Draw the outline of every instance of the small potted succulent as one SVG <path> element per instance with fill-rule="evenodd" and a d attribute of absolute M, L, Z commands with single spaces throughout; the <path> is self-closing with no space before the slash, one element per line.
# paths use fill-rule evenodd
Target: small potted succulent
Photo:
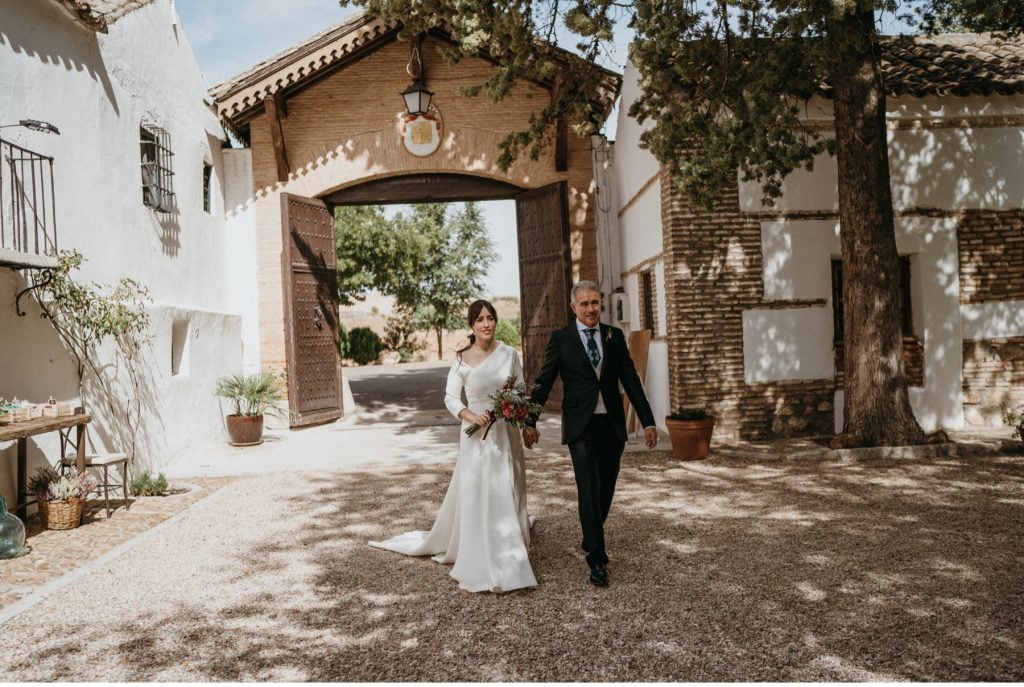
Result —
<path fill-rule="evenodd" d="M 272 405 L 281 399 L 281 393 L 272 373 L 266 372 L 246 375 L 236 374 L 218 379 L 215 394 L 233 403 L 234 413 L 227 415 L 226 422 L 231 445 L 240 446 L 249 446 L 261 443 L 264 425 L 264 413 L 277 411 Z"/>
<path fill-rule="evenodd" d="M 706 458 L 708 454 L 714 426 L 716 420 L 702 408 L 682 408 L 666 417 L 666 423 L 674 456 L 681 460 L 701 460 Z"/>
<path fill-rule="evenodd" d="M 60 475 L 53 467 L 40 467 L 28 482 L 28 491 L 36 496 L 42 525 L 47 529 L 72 529 L 80 526 L 86 496 L 95 490 L 97 485 L 93 477 L 85 473 Z"/>

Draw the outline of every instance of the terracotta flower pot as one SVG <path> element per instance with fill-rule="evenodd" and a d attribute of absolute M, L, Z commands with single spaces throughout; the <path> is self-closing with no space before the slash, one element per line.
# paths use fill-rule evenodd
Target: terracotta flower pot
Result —
<path fill-rule="evenodd" d="M 666 418 L 666 423 L 673 450 L 673 456 L 681 460 L 701 460 L 706 458 L 708 454 L 715 421 L 714 417 L 710 416 L 702 420 L 681 420 Z"/>
<path fill-rule="evenodd" d="M 248 416 L 230 415 L 226 418 L 230 444 L 236 446 L 245 446 L 256 445 L 262 442 L 262 436 L 264 424 L 264 419 L 262 415 Z"/>

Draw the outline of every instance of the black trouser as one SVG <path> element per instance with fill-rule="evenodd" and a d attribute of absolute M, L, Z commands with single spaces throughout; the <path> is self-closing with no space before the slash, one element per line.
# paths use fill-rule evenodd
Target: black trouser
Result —
<path fill-rule="evenodd" d="M 624 443 L 615 432 L 611 422 L 606 414 L 592 416 L 581 436 L 568 444 L 573 463 L 578 492 L 579 513 L 583 534 L 582 549 L 587 552 L 586 558 L 589 565 L 604 564 L 608 562 L 605 547 L 603 525 L 608 515 L 614 493 Z"/>

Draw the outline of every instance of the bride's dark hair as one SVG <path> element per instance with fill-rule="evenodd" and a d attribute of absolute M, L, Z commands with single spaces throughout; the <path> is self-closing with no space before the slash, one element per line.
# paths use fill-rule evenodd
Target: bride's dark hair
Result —
<path fill-rule="evenodd" d="M 488 300 L 478 299 L 470 304 L 468 311 L 468 322 L 470 329 L 484 308 L 488 310 L 497 324 L 499 318 L 493 305 Z M 472 347 L 475 342 L 476 337 L 472 330 L 468 336 L 469 341 L 468 345 L 456 351 L 456 356 L 460 362 L 462 359 L 462 353 Z"/>

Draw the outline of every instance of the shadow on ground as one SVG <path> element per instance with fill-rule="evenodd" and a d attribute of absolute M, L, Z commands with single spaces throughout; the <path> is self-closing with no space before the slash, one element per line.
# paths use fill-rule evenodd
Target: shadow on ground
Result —
<path fill-rule="evenodd" d="M 586 585 L 578 544 L 574 486 L 567 459 L 554 454 L 530 461 L 530 510 L 539 517 L 530 553 L 540 588 L 503 595 L 460 593 L 443 565 L 368 548 L 365 541 L 429 526 L 447 485 L 451 466 L 431 465 L 309 477 L 279 505 L 288 518 L 268 520 L 264 539 L 211 562 L 216 586 L 203 571 L 167 570 L 196 589 L 169 606 L 107 623 L 110 660 L 124 667 L 115 679 L 382 681 L 712 681 L 1023 680 L 1024 546 L 1024 459 L 1013 457 L 914 462 L 681 464 L 651 453 L 632 456 L 624 467 L 608 532 L 613 585 L 604 591 Z M 22 656 L 1 661 L 8 679 L 110 679 L 110 671 L 91 676 L 90 622 L 53 627 L 46 641 L 27 645 Z"/>

